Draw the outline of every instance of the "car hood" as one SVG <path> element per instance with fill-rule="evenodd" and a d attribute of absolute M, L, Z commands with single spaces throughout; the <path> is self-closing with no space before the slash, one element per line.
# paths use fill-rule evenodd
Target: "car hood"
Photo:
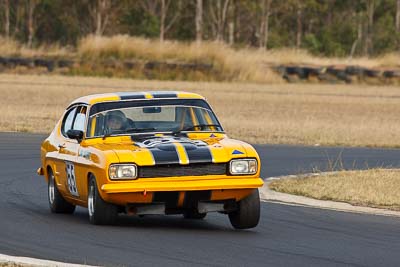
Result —
<path fill-rule="evenodd" d="M 108 144 L 107 147 L 113 150 L 118 157 L 121 163 L 135 163 L 142 166 L 173 164 L 212 163 L 224 163 L 229 161 L 234 158 L 254 157 L 258 159 L 258 155 L 252 146 L 243 142 L 225 137 L 219 138 L 213 138 L 195 139 L 187 137 L 161 136 L 153 136 L 145 138 L 137 139 L 128 143 L 124 142 L 118 143 Z"/>

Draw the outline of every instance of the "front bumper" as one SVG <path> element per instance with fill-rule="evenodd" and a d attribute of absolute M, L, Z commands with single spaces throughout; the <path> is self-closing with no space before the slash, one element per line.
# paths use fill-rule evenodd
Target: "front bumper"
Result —
<path fill-rule="evenodd" d="M 263 184 L 263 180 L 259 178 L 250 178 L 236 177 L 234 178 L 210 179 L 185 180 L 181 179 L 174 180 L 168 179 L 158 179 L 151 181 L 137 180 L 133 182 L 122 182 L 103 184 L 100 189 L 106 194 L 123 193 L 148 192 L 173 191 L 184 191 L 207 190 L 230 189 L 252 189 L 261 187 Z"/>
<path fill-rule="evenodd" d="M 44 174 L 44 169 L 41 167 L 40 166 L 37 170 L 37 174 L 43 176 Z"/>

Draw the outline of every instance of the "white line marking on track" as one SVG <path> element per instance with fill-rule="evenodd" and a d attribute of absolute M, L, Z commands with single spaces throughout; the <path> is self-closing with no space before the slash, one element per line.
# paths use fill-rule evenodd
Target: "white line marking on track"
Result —
<path fill-rule="evenodd" d="M 24 257 L 9 256 L 9 255 L 0 254 L 0 263 L 14 263 L 24 265 L 35 266 L 62 267 L 82 267 L 93 266 L 91 265 L 84 265 L 76 264 L 61 262 L 47 260 L 43 260 L 34 258 Z"/>

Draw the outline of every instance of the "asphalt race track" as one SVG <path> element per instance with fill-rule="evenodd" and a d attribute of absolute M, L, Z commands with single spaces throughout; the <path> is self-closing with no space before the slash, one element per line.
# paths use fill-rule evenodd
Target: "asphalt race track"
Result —
<path fill-rule="evenodd" d="M 400 218 L 356 214 L 268 203 L 262 203 L 262 218 L 259 226 L 253 230 L 236 231 L 231 228 L 228 218 L 220 214 L 209 214 L 204 221 L 185 220 L 180 216 L 152 216 L 141 218 L 121 216 L 116 226 L 94 226 L 89 224 L 86 209 L 78 208 L 74 215 L 60 215 L 50 214 L 47 201 L 47 187 L 42 177 L 34 173 L 39 165 L 39 146 L 44 136 L 40 135 L 5 133 L 0 135 L 0 254 L 31 257 L 75 263 L 114 266 L 201 266 L 205 265 L 218 266 L 400 266 Z M 261 145 L 256 147 L 263 160 L 263 177 L 283 175 L 309 171 L 316 168 L 322 170 L 331 169 L 329 162 L 342 162 L 346 168 L 362 168 L 378 166 L 392 167 L 400 166 L 400 150 L 385 150 L 356 148 L 352 149 Z"/>

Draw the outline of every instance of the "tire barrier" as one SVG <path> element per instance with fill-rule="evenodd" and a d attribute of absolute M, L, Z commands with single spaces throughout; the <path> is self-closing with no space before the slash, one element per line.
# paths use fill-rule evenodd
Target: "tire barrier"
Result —
<path fill-rule="evenodd" d="M 167 71 L 171 70 L 188 71 L 209 72 L 213 71 L 213 64 L 193 63 L 181 63 L 157 61 L 148 61 L 146 62 L 138 60 L 130 60 L 122 61 L 110 59 L 96 61 L 83 59 L 78 61 L 69 59 L 30 58 L 14 57 L 0 57 L 0 67 L 2 71 L 19 67 L 25 67 L 33 69 L 38 68 L 47 69 L 48 72 L 52 72 L 58 69 L 65 69 L 73 70 L 74 68 L 93 69 L 97 69 L 101 68 L 110 70 L 111 69 L 126 71 L 132 70 L 149 71 Z"/>
<path fill-rule="evenodd" d="M 48 71 L 51 72 L 54 70 L 55 66 L 55 60 L 47 59 L 34 59 L 33 62 L 35 67 L 43 67 L 47 68 Z"/>
<path fill-rule="evenodd" d="M 214 67 L 213 64 L 160 61 L 126 60 L 109 59 L 99 60 L 92 60 L 84 59 L 76 60 L 64 58 L 60 59 L 44 58 L 4 57 L 0 56 L 0 72 L 5 72 L 9 69 L 11 72 L 26 73 L 31 73 L 36 71 L 45 72 L 53 72 L 62 74 L 118 76 L 123 77 L 156 79 L 199 80 L 203 79 L 208 80 L 220 80 L 224 75 L 221 71 Z M 307 65 L 266 65 L 266 67 L 274 71 L 285 80 L 290 83 L 308 82 L 313 83 L 327 83 L 334 84 L 338 83 L 393 84 L 400 85 L 400 69 L 367 68 L 353 65 L 333 65 L 329 66 Z M 230 80 L 230 77 L 225 76 L 225 79 Z"/>
<path fill-rule="evenodd" d="M 382 77 L 389 78 L 400 78 L 400 70 L 387 70 L 389 71 L 384 71 L 382 75 L 384 76 Z"/>
<path fill-rule="evenodd" d="M 124 61 L 124 63 L 123 63 L 125 68 L 129 70 L 136 68 L 138 64 L 136 62 L 132 61 Z"/>
<path fill-rule="evenodd" d="M 73 60 L 65 59 L 59 59 L 37 58 L 33 58 L 11 57 L 0 57 L 0 71 L 6 71 L 10 69 L 14 69 L 22 67 L 26 69 L 31 69 L 33 70 L 37 68 L 44 69 L 48 72 L 53 72 L 56 68 L 63 69 L 72 69 L 75 63 Z"/>
<path fill-rule="evenodd" d="M 70 60 L 59 60 L 57 63 L 57 67 L 62 68 L 69 68 L 73 67 L 74 63 L 74 61 Z"/>
<path fill-rule="evenodd" d="M 149 61 L 144 64 L 144 69 L 147 70 L 181 70 L 194 71 L 198 71 L 205 72 L 210 71 L 213 69 L 213 65 L 211 64 L 195 63 L 185 63 L 167 62 L 153 61 Z"/>
<path fill-rule="evenodd" d="M 284 79 L 289 83 L 304 82 L 316 82 L 336 84 L 337 83 L 349 83 L 347 84 L 355 83 L 378 84 L 400 84 L 400 69 L 392 69 L 368 68 L 357 66 L 338 65 L 326 66 L 302 65 L 278 65 L 276 66 L 268 66 L 271 68 Z"/>
<path fill-rule="evenodd" d="M 4 66 L 7 62 L 7 58 L 1 57 L 0 58 L 0 65 Z"/>

